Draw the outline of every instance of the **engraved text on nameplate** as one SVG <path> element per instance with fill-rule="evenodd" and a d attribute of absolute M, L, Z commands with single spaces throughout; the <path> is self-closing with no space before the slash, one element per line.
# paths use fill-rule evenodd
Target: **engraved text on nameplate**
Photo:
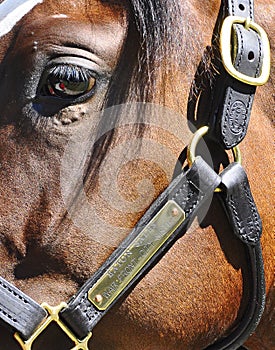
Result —
<path fill-rule="evenodd" d="M 152 219 L 144 228 L 133 241 L 121 254 L 89 291 L 89 300 L 100 310 L 106 310 L 110 305 L 119 295 L 146 264 L 164 244 L 178 227 L 185 220 L 185 213 L 177 203 L 170 199 L 159 212 Z"/>

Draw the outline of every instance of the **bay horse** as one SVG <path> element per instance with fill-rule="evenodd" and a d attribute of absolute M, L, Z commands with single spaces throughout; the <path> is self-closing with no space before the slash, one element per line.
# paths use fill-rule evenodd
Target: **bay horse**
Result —
<path fill-rule="evenodd" d="M 57 0 L 29 1 L 0 1 L 1 29 L 0 56 L 0 124 L 0 179 L 1 183 L 0 236 L 1 276 L 39 303 L 46 302 L 54 306 L 72 297 L 83 283 L 97 270 L 132 229 L 150 205 L 172 180 L 176 164 L 190 135 L 186 118 L 190 87 L 204 48 L 209 45 L 220 5 L 220 1 L 176 0 Z M 204 349 L 232 330 L 241 315 L 245 302 L 242 269 L 245 264 L 242 247 L 232 235 L 230 226 L 221 206 L 214 200 L 202 222 L 194 223 L 158 263 L 135 287 L 125 300 L 117 305 L 95 326 L 89 349 L 112 350 L 151 350 Z M 272 172 L 274 163 L 273 132 L 274 92 L 272 70 L 269 82 L 258 89 L 247 136 L 241 146 L 242 158 L 263 223 L 262 245 L 265 268 L 267 299 L 265 314 L 256 332 L 246 343 L 251 350 L 274 349 L 274 257 L 274 206 Z M 256 19 L 269 33 L 273 53 L 275 1 L 257 0 L 255 9 Z M 51 326 L 36 346 L 39 350 L 69 348 L 66 340 L 57 328 Z M 0 331 L 1 350 L 21 349 L 10 332 L 1 326 Z M 11 21 L 6 21 L 1 11 L 7 3 L 22 7 Z M 85 203 L 73 203 L 81 186 L 85 189 Z M 145 113 L 135 113 L 135 106 L 147 105 Z"/>

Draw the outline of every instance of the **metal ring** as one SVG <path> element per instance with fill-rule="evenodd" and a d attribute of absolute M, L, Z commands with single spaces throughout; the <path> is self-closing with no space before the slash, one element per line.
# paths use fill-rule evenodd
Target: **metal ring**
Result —
<path fill-rule="evenodd" d="M 190 168 L 194 162 L 196 158 L 196 148 L 198 144 L 202 137 L 206 135 L 209 130 L 209 126 L 203 126 L 195 132 L 187 149 L 187 161 Z M 238 146 L 236 146 L 232 148 L 233 158 L 234 156 L 234 161 L 240 163 L 241 165 L 241 154 L 240 150 Z"/>
<path fill-rule="evenodd" d="M 190 143 L 187 148 L 187 160 L 189 167 L 191 167 L 195 160 L 196 156 L 196 148 L 198 144 L 202 137 L 206 135 L 209 129 L 209 127 L 207 126 L 203 126 L 195 132 L 192 138 Z"/>
<path fill-rule="evenodd" d="M 238 146 L 236 146 L 232 148 L 233 158 L 234 156 L 234 161 L 240 164 L 242 163 L 242 159 L 240 149 Z"/>

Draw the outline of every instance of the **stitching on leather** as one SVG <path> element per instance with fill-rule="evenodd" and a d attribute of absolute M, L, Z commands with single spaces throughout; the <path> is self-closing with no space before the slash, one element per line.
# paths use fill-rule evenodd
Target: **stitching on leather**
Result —
<path fill-rule="evenodd" d="M 239 236 L 247 242 L 255 242 L 259 239 L 259 235 L 256 233 L 259 232 L 260 228 L 257 211 L 254 202 L 251 197 L 251 193 L 249 189 L 248 185 L 243 185 L 243 187 L 244 193 L 248 201 L 249 207 L 252 213 L 253 221 L 253 225 L 248 225 L 248 234 L 246 230 L 245 229 L 245 234 L 242 234 L 238 233 L 238 237 Z M 230 195 L 229 198 L 228 203 L 231 207 L 234 214 L 234 221 L 240 231 L 242 228 L 246 228 L 243 223 L 243 220 L 240 220 L 239 214 L 237 210 L 237 206 L 235 204 L 236 202 L 233 195 Z M 255 235 L 255 233 L 254 226 L 257 230 Z"/>
<path fill-rule="evenodd" d="M 9 318 L 13 323 L 18 323 L 18 320 L 14 318 L 4 310 L 0 307 L 0 313 L 1 313 L 5 316 Z"/>
<path fill-rule="evenodd" d="M 251 232 L 249 227 L 248 229 L 249 231 L 248 233 L 249 237 L 247 237 L 246 232 L 245 230 L 245 234 L 243 234 L 241 233 L 241 229 L 245 227 L 242 225 L 242 221 L 240 220 L 236 205 L 235 206 L 235 201 L 233 195 L 230 195 L 229 200 L 228 202 L 232 209 L 233 214 L 234 212 L 234 216 L 233 220 L 236 224 L 238 228 L 238 230 L 237 234 L 239 237 L 247 242 L 248 241 L 250 241 L 250 236 Z"/>
<path fill-rule="evenodd" d="M 235 15 L 235 7 L 234 0 L 231 0 L 232 10 L 232 15 Z"/>
<path fill-rule="evenodd" d="M 252 1 L 250 0 L 249 2 L 249 6 L 250 18 L 253 19 L 253 8 Z"/>
<path fill-rule="evenodd" d="M 251 193 L 249 187 L 247 186 L 249 185 L 245 186 L 244 187 L 245 194 L 249 204 L 249 206 L 253 216 L 253 223 L 256 227 L 258 231 L 260 230 L 259 219 L 257 210 L 254 202 L 251 197 Z"/>
<path fill-rule="evenodd" d="M 234 89 L 230 88 L 230 93 L 228 98 L 228 102 L 225 115 L 225 121 L 222 126 L 222 135 L 224 139 L 224 142 L 227 147 L 231 146 L 227 139 L 226 138 L 227 123 L 229 118 L 229 112 L 231 107 L 231 103 L 233 94 L 233 90 Z M 242 59 L 243 53 L 243 36 L 239 28 L 236 25 L 236 29 L 239 33 L 241 38 L 241 47 L 240 56 L 236 66 L 239 68 L 240 63 Z M 247 123 L 247 118 L 248 110 L 246 110 L 245 123 Z M 237 140 L 238 140 L 241 138 L 242 138 L 243 133 L 241 133 L 241 137 L 240 135 Z M 233 5 L 233 0 L 232 3 Z"/>
<path fill-rule="evenodd" d="M 252 98 L 252 94 L 253 93 L 249 94 L 249 97 L 246 107 L 248 111 L 251 107 L 253 96 Z"/>
<path fill-rule="evenodd" d="M 0 285 L 5 289 L 11 294 L 22 301 L 26 304 L 29 304 L 28 300 L 26 300 L 23 296 L 19 294 L 14 290 L 12 289 L 8 286 L 1 280 L 0 281 Z M 0 313 L 1 313 L 5 316 L 9 318 L 12 322 L 17 323 L 18 323 L 18 320 L 12 316 L 12 315 L 8 313 L 0 306 Z"/>
<path fill-rule="evenodd" d="M 241 38 L 241 47 L 240 56 L 237 64 L 237 68 L 239 68 L 241 62 L 243 57 L 244 48 L 243 43 L 244 43 L 243 38 L 242 32 L 241 31 L 239 27 L 237 26 L 236 25 L 236 30 L 237 30 Z"/>
<path fill-rule="evenodd" d="M 14 290 L 12 289 L 8 286 L 2 281 L 0 279 L 0 285 L 5 289 L 11 294 L 12 294 L 16 297 L 22 301 L 26 304 L 29 304 L 29 301 L 23 297 L 23 296 L 19 294 Z"/>
<path fill-rule="evenodd" d="M 222 125 L 222 135 L 224 139 L 224 142 L 226 146 L 230 146 L 226 138 L 226 132 L 228 121 L 229 116 L 229 112 L 231 105 L 231 103 L 233 91 L 230 87 L 230 94 L 229 94 L 227 106 L 224 121 L 225 121 Z"/>
<path fill-rule="evenodd" d="M 188 215 L 192 209 L 196 206 L 199 200 L 200 195 L 193 190 L 190 185 L 193 185 L 192 181 L 186 179 L 187 183 L 182 184 L 182 185 L 174 195 L 175 199 L 176 197 L 180 203 L 181 207 L 184 207 L 185 209 L 185 214 Z M 197 196 L 195 199 L 195 200 L 191 207 L 189 205 L 189 208 L 186 208 L 186 205 L 193 196 Z M 184 192 L 186 193 L 187 191 L 187 196 L 184 201 L 180 200 L 180 196 L 182 196 Z"/>
<path fill-rule="evenodd" d="M 228 203 L 231 207 L 234 214 L 235 221 L 238 227 L 238 229 L 241 229 L 241 224 L 237 210 L 235 205 L 235 201 L 233 195 L 230 195 L 229 198 Z M 241 236 L 242 238 L 242 235 L 238 235 Z"/>

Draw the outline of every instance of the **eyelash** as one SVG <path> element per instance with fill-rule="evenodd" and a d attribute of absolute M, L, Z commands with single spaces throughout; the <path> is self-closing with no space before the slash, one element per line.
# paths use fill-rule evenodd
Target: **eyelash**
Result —
<path fill-rule="evenodd" d="M 49 71 L 49 76 L 50 74 L 57 78 L 65 80 L 70 80 L 78 82 L 88 80 L 92 75 L 91 71 L 85 68 L 76 66 L 68 65 L 58 65 L 54 67 L 52 67 Z"/>
<path fill-rule="evenodd" d="M 60 64 L 55 66 L 48 69 L 44 81 L 41 91 L 41 94 L 45 96 L 54 96 L 62 98 L 67 98 L 71 99 L 85 94 L 91 91 L 95 87 L 96 79 L 93 72 L 86 68 L 68 64 Z M 70 86 L 77 90 L 69 89 Z"/>

